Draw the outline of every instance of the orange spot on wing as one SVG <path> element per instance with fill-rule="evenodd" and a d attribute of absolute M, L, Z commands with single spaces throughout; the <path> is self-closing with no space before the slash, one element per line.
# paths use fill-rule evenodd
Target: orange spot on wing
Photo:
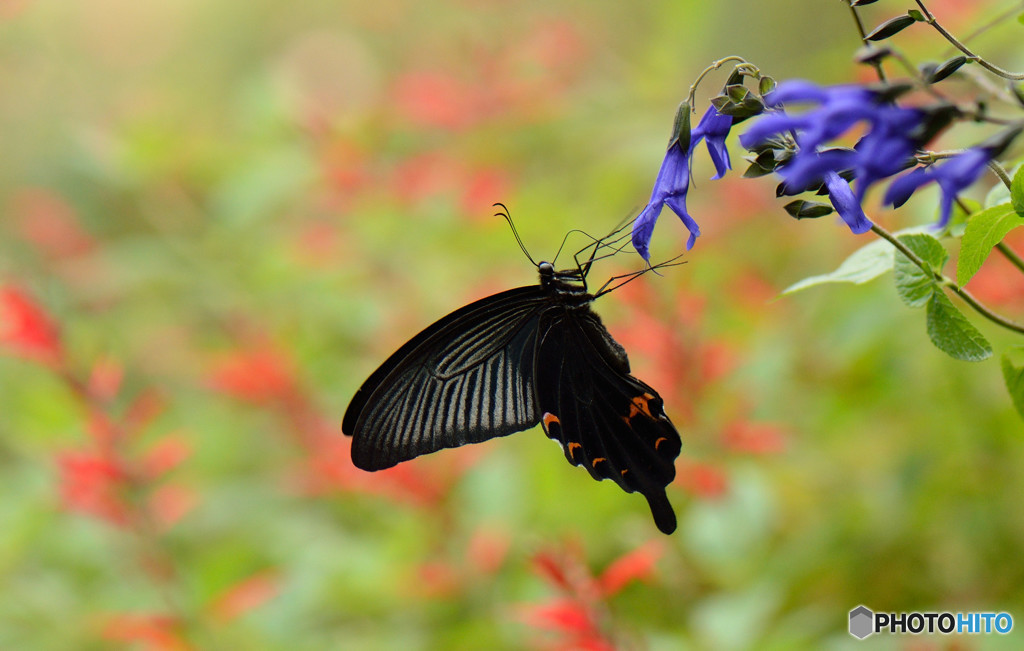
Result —
<path fill-rule="evenodd" d="M 620 475 L 625 476 L 629 471 L 628 469 L 624 469 L 620 471 Z"/>
<path fill-rule="evenodd" d="M 596 465 L 600 462 L 606 461 L 606 458 L 600 457 L 593 459 L 592 463 L 592 467 L 596 467 Z"/>
<path fill-rule="evenodd" d="M 568 442 L 568 448 L 570 457 L 574 457 L 574 452 L 576 448 L 580 448 L 582 444 L 575 442 Z"/>
<path fill-rule="evenodd" d="M 631 419 L 641 413 L 650 418 L 656 419 L 650 410 L 649 401 L 655 398 L 655 396 L 649 393 L 645 393 L 642 395 L 636 396 L 631 400 L 629 417 L 628 415 L 627 419 Z"/>
<path fill-rule="evenodd" d="M 558 417 L 553 414 L 545 412 L 542 418 L 543 424 L 547 431 L 552 423 L 560 424 Z"/>
<path fill-rule="evenodd" d="M 656 450 L 658 449 L 660 444 L 663 442 L 669 440 L 665 437 L 659 437 L 655 442 L 654 446 Z"/>

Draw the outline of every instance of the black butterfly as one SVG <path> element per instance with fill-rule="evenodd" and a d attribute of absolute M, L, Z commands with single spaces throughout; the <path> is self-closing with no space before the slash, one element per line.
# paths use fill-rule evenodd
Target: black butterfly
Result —
<path fill-rule="evenodd" d="M 654 389 L 631 375 L 625 349 L 614 340 L 590 305 L 608 285 L 592 295 L 587 293 L 586 276 L 598 250 L 608 244 L 598 239 L 589 260 L 575 269 L 558 271 L 548 261 L 537 264 L 541 283 L 503 291 L 460 308 L 422 331 L 393 354 L 362 385 L 350 403 L 343 420 L 342 432 L 353 437 L 352 458 L 356 467 L 371 471 L 387 468 L 420 455 L 506 435 L 542 424 L 548 437 L 559 442 L 569 463 L 584 466 L 595 480 L 611 479 L 627 492 L 640 492 L 647 499 L 657 527 L 667 535 L 676 529 L 676 517 L 664 488 L 675 479 L 674 461 L 682 448 L 679 434 L 663 410 L 663 401 Z"/>

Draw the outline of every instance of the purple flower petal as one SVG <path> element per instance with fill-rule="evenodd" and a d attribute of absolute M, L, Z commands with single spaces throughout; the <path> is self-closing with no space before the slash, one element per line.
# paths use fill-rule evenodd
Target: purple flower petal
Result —
<path fill-rule="evenodd" d="M 972 148 L 954 157 L 950 158 L 926 168 L 919 168 L 897 179 L 891 183 L 884 197 L 884 202 L 892 205 L 897 208 L 904 204 L 917 189 L 934 181 L 941 187 L 939 228 L 945 227 L 950 220 L 953 202 L 958 194 L 975 183 L 980 175 L 984 172 L 992 153 L 984 148 Z"/>
<path fill-rule="evenodd" d="M 666 202 L 671 198 L 677 206 L 682 205 L 685 214 L 685 197 L 688 190 L 689 178 L 689 154 L 673 143 L 668 149 L 656 178 L 650 201 L 634 222 L 632 233 L 632 242 L 636 250 L 644 259 L 649 261 L 649 244 L 655 224 Z"/>
<path fill-rule="evenodd" d="M 725 142 L 733 123 L 732 117 L 719 113 L 714 106 L 710 106 L 702 117 L 697 126 L 692 132 L 691 157 L 693 149 L 702 139 L 706 139 L 707 148 L 710 157 L 716 168 L 716 174 L 712 179 L 720 179 L 731 167 L 731 162 Z"/>
<path fill-rule="evenodd" d="M 827 172 L 823 178 L 825 184 L 829 191 L 830 201 L 840 216 L 854 234 L 859 234 L 871 229 L 872 223 L 865 214 L 859 201 L 847 182 L 834 172 Z"/>
<path fill-rule="evenodd" d="M 667 198 L 666 203 L 679 217 L 690 234 L 688 239 L 686 248 L 689 250 L 693 247 L 696 239 L 700 234 L 700 229 L 697 223 L 688 213 L 685 203 L 685 195 L 675 195 Z"/>

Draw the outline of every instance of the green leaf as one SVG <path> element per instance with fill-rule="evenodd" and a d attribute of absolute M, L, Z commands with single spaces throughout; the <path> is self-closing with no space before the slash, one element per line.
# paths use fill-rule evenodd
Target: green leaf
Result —
<path fill-rule="evenodd" d="M 915 23 L 916 21 L 913 16 L 905 14 L 891 19 L 882 23 L 870 33 L 864 37 L 864 41 L 876 41 L 883 40 L 892 36 Z"/>
<path fill-rule="evenodd" d="M 938 289 L 935 273 L 940 273 L 949 256 L 947 251 L 937 239 L 925 233 L 901 235 L 897 238 L 926 263 L 930 270 L 923 270 L 901 252 L 897 252 L 894 259 L 894 278 L 899 296 L 909 307 L 923 307 Z"/>
<path fill-rule="evenodd" d="M 870 281 L 893 268 L 895 250 L 889 242 L 878 239 L 858 249 L 849 256 L 832 272 L 805 278 L 782 290 L 783 295 L 797 292 L 818 285 L 830 283 L 843 283 L 862 284 Z M 930 226 L 919 226 L 899 231 L 897 235 L 927 231 Z"/>
<path fill-rule="evenodd" d="M 952 357 L 962 361 L 982 361 L 992 356 L 992 347 L 982 333 L 976 329 L 941 290 L 934 290 L 928 302 L 927 307 L 926 327 L 929 337 L 935 346 Z"/>
<path fill-rule="evenodd" d="M 1024 219 L 1015 212 L 1011 204 L 1006 203 L 983 210 L 971 216 L 967 223 L 962 240 L 957 270 L 957 283 L 963 287 L 981 267 L 993 247 L 1000 242 L 1013 229 L 1024 224 Z"/>
<path fill-rule="evenodd" d="M 926 19 L 921 11 L 914 9 L 907 11 L 907 15 L 914 19 L 915 21 L 920 22 L 926 22 Z"/>
<path fill-rule="evenodd" d="M 1005 383 L 1013 403 L 1019 414 L 1024 418 L 1024 347 L 1017 346 L 1006 350 L 1001 357 L 1001 364 Z"/>
<path fill-rule="evenodd" d="M 1019 216 L 1024 217 L 1024 165 L 1020 165 L 1012 179 L 1010 190 L 1010 195 L 1013 208 Z"/>
<path fill-rule="evenodd" d="M 763 167 L 755 161 L 743 172 L 743 178 L 755 178 L 771 174 L 774 170 Z"/>
<path fill-rule="evenodd" d="M 791 216 L 797 219 L 813 219 L 822 217 L 831 214 L 833 210 L 832 206 L 826 203 L 803 200 L 795 200 L 785 205 L 784 208 Z"/>
<path fill-rule="evenodd" d="M 937 235 L 941 237 L 949 237 L 960 238 L 963 234 L 969 217 L 982 209 L 981 203 L 975 199 L 965 198 L 961 198 L 953 204 L 950 219 L 945 228 Z"/>

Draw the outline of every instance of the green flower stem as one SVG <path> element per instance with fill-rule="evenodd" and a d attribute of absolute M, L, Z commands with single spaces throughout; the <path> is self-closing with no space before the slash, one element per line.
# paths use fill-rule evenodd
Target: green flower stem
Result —
<path fill-rule="evenodd" d="M 938 23 L 934 15 L 927 9 L 922 0 L 915 0 L 921 11 L 926 23 L 930 25 L 955 47 L 970 59 L 987 70 L 1003 78 L 1016 81 L 1024 80 L 1024 73 L 1015 73 L 996 66 L 990 63 L 980 56 L 976 54 Z"/>
<path fill-rule="evenodd" d="M 988 165 L 989 169 L 995 174 L 1008 190 L 1011 187 L 1012 181 L 1009 175 L 1003 166 L 998 162 L 994 160 L 989 160 Z"/>
<path fill-rule="evenodd" d="M 866 45 L 868 45 L 868 43 L 865 39 L 867 35 L 863 22 L 861 19 L 856 7 L 849 5 L 850 10 L 853 17 L 862 42 Z M 881 61 L 874 61 L 870 64 L 874 68 L 878 77 L 881 82 L 886 82 L 887 78 L 884 71 L 883 66 Z"/>
<path fill-rule="evenodd" d="M 743 68 L 749 75 L 757 77 L 760 75 L 760 71 L 755 65 L 748 62 L 742 57 L 735 55 L 731 55 L 713 62 L 701 72 L 690 87 L 687 99 L 691 107 L 693 106 L 697 87 L 705 77 L 711 72 L 718 69 L 727 62 L 737 62 L 736 69 Z"/>
<path fill-rule="evenodd" d="M 982 316 L 991 321 L 1009 330 L 1024 334 L 1024 326 L 1006 318 L 992 311 L 977 300 L 972 294 L 939 271 L 934 270 L 894 235 L 877 224 L 873 224 L 871 230 L 877 235 L 885 239 L 923 271 L 932 274 L 935 280 L 942 286 L 951 290 Z"/>

